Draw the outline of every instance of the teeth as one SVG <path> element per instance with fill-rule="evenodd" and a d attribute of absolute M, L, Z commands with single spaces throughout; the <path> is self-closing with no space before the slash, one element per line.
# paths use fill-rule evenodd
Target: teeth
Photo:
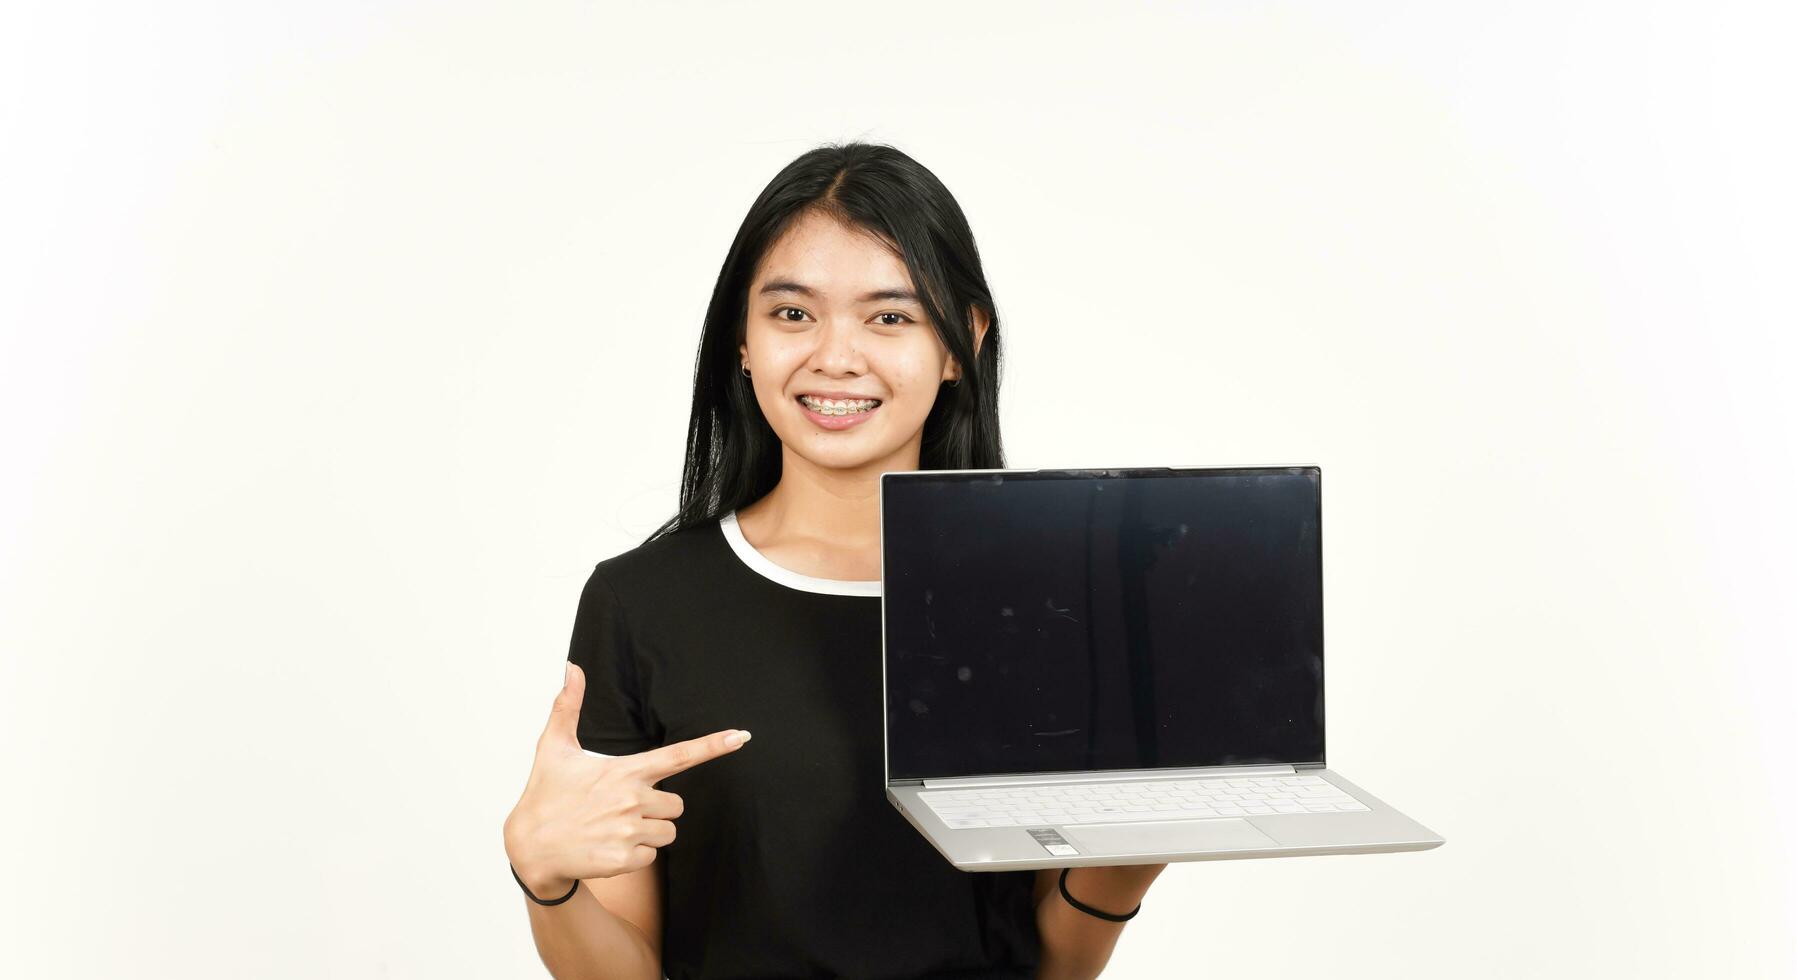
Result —
<path fill-rule="evenodd" d="M 879 404 L 878 400 L 869 399 L 847 400 L 819 399 L 808 396 L 800 396 L 800 400 L 808 407 L 820 414 L 834 416 L 860 413 L 871 409 Z"/>

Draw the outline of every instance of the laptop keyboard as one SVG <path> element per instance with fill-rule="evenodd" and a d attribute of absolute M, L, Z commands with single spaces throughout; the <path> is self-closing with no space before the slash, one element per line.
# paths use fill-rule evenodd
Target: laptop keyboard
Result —
<path fill-rule="evenodd" d="M 1271 775 L 1250 777 L 1021 786 L 1006 788 L 922 791 L 918 795 L 950 829 L 1194 819 L 1292 813 L 1329 813 L 1366 811 L 1370 809 L 1318 775 Z"/>

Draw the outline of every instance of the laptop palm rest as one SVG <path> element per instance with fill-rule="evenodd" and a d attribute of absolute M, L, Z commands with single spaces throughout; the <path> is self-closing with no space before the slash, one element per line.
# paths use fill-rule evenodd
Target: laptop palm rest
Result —
<path fill-rule="evenodd" d="M 1256 848 L 1278 848 L 1279 844 L 1243 818 L 1213 818 L 1202 820 L 1086 825 L 1063 827 L 1062 833 L 1085 852 L 1095 854 L 1120 853 L 1167 853 Z"/>

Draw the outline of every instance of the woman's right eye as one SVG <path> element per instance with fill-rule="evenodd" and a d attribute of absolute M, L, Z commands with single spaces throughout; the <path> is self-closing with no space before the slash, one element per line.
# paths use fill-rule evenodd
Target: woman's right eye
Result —
<path fill-rule="evenodd" d="M 793 307 L 782 307 L 773 311 L 776 318 L 786 320 L 789 322 L 801 322 L 804 315 L 803 311 Z M 796 320 L 783 314 L 798 312 L 800 319 Z"/>

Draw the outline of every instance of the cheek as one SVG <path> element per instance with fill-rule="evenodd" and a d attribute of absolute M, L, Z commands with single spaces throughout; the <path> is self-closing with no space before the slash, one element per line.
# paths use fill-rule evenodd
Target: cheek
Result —
<path fill-rule="evenodd" d="M 931 390 L 936 384 L 946 363 L 946 356 L 936 344 L 917 343 L 890 352 L 890 356 L 884 360 L 883 368 L 890 384 L 897 388 Z"/>
<path fill-rule="evenodd" d="M 808 350 L 788 337 L 771 332 L 766 335 L 756 338 L 749 343 L 754 356 L 753 364 L 760 364 L 764 373 L 770 378 L 785 378 L 802 366 L 809 354 Z"/>

